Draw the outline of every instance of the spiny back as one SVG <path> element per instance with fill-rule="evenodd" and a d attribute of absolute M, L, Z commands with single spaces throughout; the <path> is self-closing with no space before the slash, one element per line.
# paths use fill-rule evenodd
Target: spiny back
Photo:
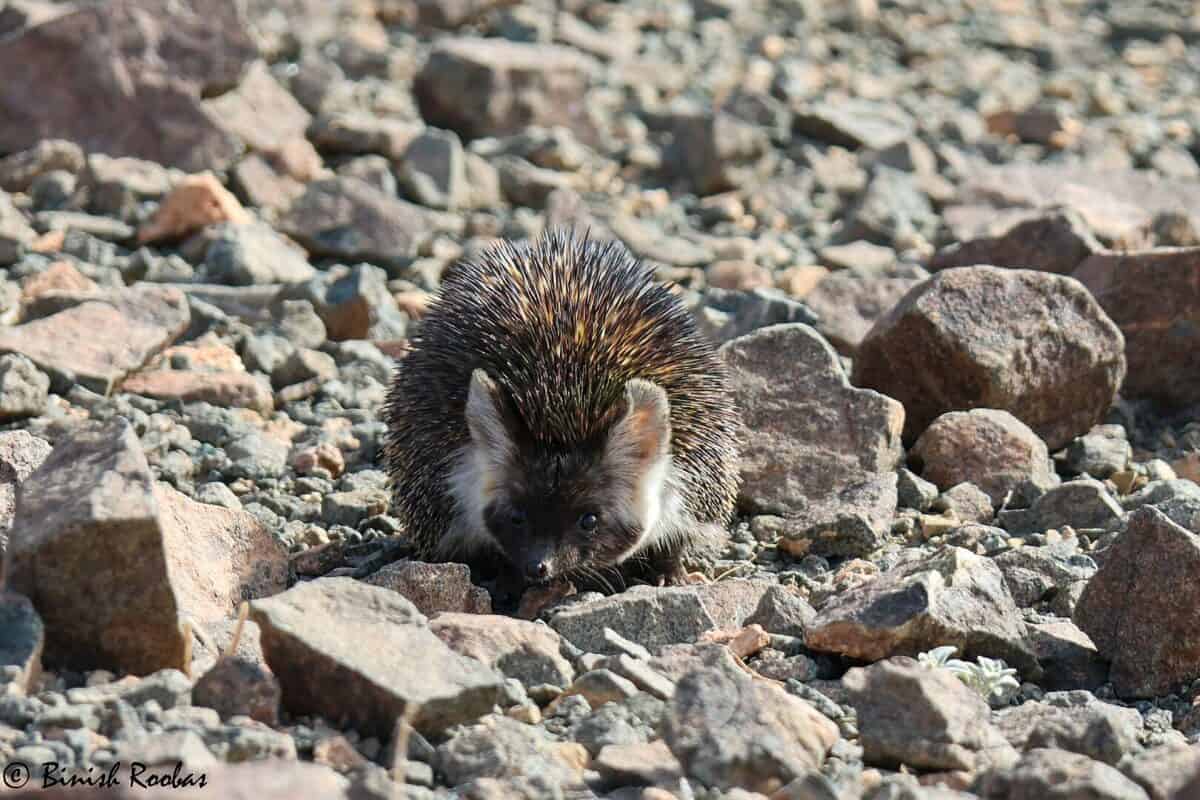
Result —
<path fill-rule="evenodd" d="M 434 520 L 421 507 L 448 503 L 442 489 L 451 456 L 470 438 L 462 415 L 472 370 L 481 367 L 506 390 L 533 439 L 549 448 L 564 449 L 591 440 L 606 429 L 618 409 L 626 381 L 634 377 L 653 381 L 666 391 L 671 405 L 672 452 L 688 486 L 689 506 L 713 519 L 725 519 L 731 510 L 736 481 L 734 434 L 736 423 L 723 368 L 712 345 L 698 334 L 692 317 L 680 301 L 618 243 L 599 243 L 560 232 L 544 236 L 531 243 L 503 243 L 451 269 L 412 341 L 412 349 L 400 365 L 388 401 L 389 438 L 384 452 L 397 484 L 398 509 L 410 522 L 445 525 L 444 515 L 436 511 Z"/>

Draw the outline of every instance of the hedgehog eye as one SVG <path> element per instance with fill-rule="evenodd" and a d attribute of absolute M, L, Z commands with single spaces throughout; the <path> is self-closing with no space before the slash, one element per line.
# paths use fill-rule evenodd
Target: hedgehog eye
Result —
<path fill-rule="evenodd" d="M 578 523 L 580 528 L 585 531 L 590 532 L 595 530 L 598 524 L 598 516 L 593 513 L 585 513 L 580 518 Z"/>

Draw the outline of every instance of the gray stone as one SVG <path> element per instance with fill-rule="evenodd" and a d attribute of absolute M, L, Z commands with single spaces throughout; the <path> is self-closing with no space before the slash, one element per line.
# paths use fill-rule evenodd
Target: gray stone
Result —
<path fill-rule="evenodd" d="M 1124 428 L 1118 425 L 1097 425 L 1087 434 L 1076 439 L 1067 447 L 1064 466 L 1073 474 L 1086 474 L 1099 479 L 1107 478 L 1114 473 L 1125 470 L 1132 460 L 1132 447 L 1126 439 Z"/>
<path fill-rule="evenodd" d="M 1108 665 L 1101 657 L 1091 639 L 1070 620 L 1057 617 L 1049 617 L 1028 622 L 1027 627 L 1030 642 L 1038 659 L 1044 670 L 1040 685 L 1049 691 L 1058 691 L 1082 689 L 1094 690 L 1107 681 Z"/>
<path fill-rule="evenodd" d="M 695 308 L 694 313 L 701 331 L 713 342 L 720 344 L 767 326 L 789 323 L 817 324 L 817 316 L 804 304 L 790 298 L 777 290 L 757 289 L 746 291 L 729 290 L 709 287 L 700 299 L 700 304 Z"/>
<path fill-rule="evenodd" d="M 1000 768 L 982 774 L 976 781 L 973 789 L 986 800 L 1115 800 L 1147 800 L 1147 794 L 1135 783 L 1110 766 L 1081 755 L 1057 749 L 1039 748 L 1025 753 L 1017 763 L 1009 768 Z"/>
<path fill-rule="evenodd" d="M 33 362 L 19 354 L 0 355 L 0 421 L 5 421 L 40 415 L 46 410 L 50 383 L 49 377 L 37 369 Z"/>
<path fill-rule="evenodd" d="M 936 485 L 903 468 L 898 471 L 897 489 L 898 495 L 898 502 L 901 507 L 922 511 L 929 510 L 939 493 Z"/>
<path fill-rule="evenodd" d="M 999 524 L 1010 532 L 1024 535 L 1070 526 L 1076 529 L 1112 529 L 1119 525 L 1123 517 L 1123 510 L 1102 483 L 1088 477 L 1067 482 L 1043 494 L 1027 509 L 1002 510 L 999 515 Z"/>
<path fill-rule="evenodd" d="M 461 142 L 455 133 L 428 127 L 424 132 L 410 142 L 398 167 L 400 183 L 415 202 L 425 206 L 441 209 L 453 209 L 462 206 L 467 199 L 468 187 L 464 152 Z"/>
<path fill-rule="evenodd" d="M 430 616 L 443 612 L 460 612 L 466 614 L 491 614 L 491 603 L 490 596 L 485 589 L 472 585 L 469 568 L 464 564 L 430 564 L 414 561 L 398 561 L 389 564 L 366 578 L 367 583 L 397 591 L 413 603 L 421 613 Z"/>
<path fill-rule="evenodd" d="M 24 214 L 13 205 L 7 194 L 0 192 L 0 266 L 7 266 L 20 260 L 25 254 L 28 247 L 33 243 L 37 236 L 36 232 L 26 219 Z"/>
<path fill-rule="evenodd" d="M 683 115 L 677 117 L 673 126 L 673 144 L 665 156 L 675 174 L 699 194 L 708 195 L 737 188 L 764 174 L 773 163 L 771 146 L 767 135 L 762 129 L 723 112 Z"/>
<path fill-rule="evenodd" d="M 884 150 L 907 139 L 914 132 L 915 123 L 909 115 L 894 104 L 854 98 L 845 98 L 816 103 L 796 114 L 793 120 L 793 131 L 802 135 L 831 144 L 852 148 L 864 148 L 870 150 Z"/>
<path fill-rule="evenodd" d="M 1066 591 L 1070 584 L 1086 582 L 1098 569 L 1093 559 L 1088 555 L 1077 553 L 1063 552 L 1064 548 L 1027 546 L 1010 550 L 1000 554 L 994 559 L 1004 575 L 1005 582 L 1018 606 L 1030 607 L 1050 598 L 1055 592 Z"/>
<path fill-rule="evenodd" d="M 1197 796 L 1196 789 L 1200 787 L 1200 747 L 1193 745 L 1169 745 L 1150 748 L 1134 754 L 1118 767 L 1124 775 L 1140 785 L 1148 794 L 1151 800 L 1190 800 Z M 1184 790 L 1189 782 L 1193 784 L 1191 790 Z"/>
<path fill-rule="evenodd" d="M 0 673 L 6 673 L 5 683 L 13 676 L 7 674 L 11 669 L 16 668 L 15 683 L 23 693 L 34 689 L 41 675 L 42 664 L 41 660 L 44 643 L 44 625 L 29 599 L 19 594 L 0 590 Z"/>
<path fill-rule="evenodd" d="M 280 678 L 284 706 L 294 714 L 317 714 L 343 721 L 377 736 L 390 736 L 397 717 L 415 705 L 413 726 L 424 734 L 438 733 L 455 724 L 472 721 L 489 711 L 500 695 L 502 676 L 477 661 L 454 653 L 430 631 L 425 619 L 410 602 L 395 592 L 346 578 L 323 578 L 297 585 L 280 595 L 251 603 L 251 616 L 260 625 L 263 651 L 270 669 Z"/>
<path fill-rule="evenodd" d="M 56 171 L 63 171 L 73 175 L 79 173 L 85 165 L 85 156 L 78 144 L 62 139 L 43 139 L 27 149 L 19 151 L 0 159 L 0 189 L 9 192 L 27 192 L 38 177 Z"/>
<path fill-rule="evenodd" d="M 755 681 L 743 674 L 711 668 L 696 670 L 683 677 L 668 707 L 660 729 L 663 739 L 683 767 L 684 773 L 705 785 L 728 789 L 736 786 L 753 791 L 770 792 L 820 766 L 838 737 L 837 726 L 806 702 L 773 685 Z"/>
<path fill-rule="evenodd" d="M 1139 739 L 1143 725 L 1141 715 L 1134 709 L 1094 700 L 1083 704 L 1054 704 L 1043 702 L 1027 702 L 1017 707 L 999 710 L 994 714 L 994 722 L 1011 744 L 1022 751 L 1038 748 L 1055 748 L 1081 754 L 1114 766 L 1124 757 L 1140 750 Z"/>
<path fill-rule="evenodd" d="M 953 244 L 937 252 L 930 260 L 929 268 L 934 271 L 948 268 L 983 264 L 1016 269 L 1032 269 L 1067 275 L 1071 274 L 1086 258 L 1103 249 L 1076 212 L 1064 209 L 1020 221 L 999 236 L 983 237 Z"/>
<path fill-rule="evenodd" d="M 833 596 L 819 612 L 804 635 L 810 649 L 874 661 L 893 655 L 913 656 L 938 646 L 953 645 L 959 648 L 960 657 L 970 659 L 980 655 L 1003 659 L 1026 675 L 1037 675 L 1038 666 L 1028 643 L 1019 611 L 1004 583 L 1001 572 L 992 561 L 959 548 L 946 547 L 925 558 L 913 557 L 858 588 Z"/>
<path fill-rule="evenodd" d="M 8 535 L 14 516 L 16 499 L 21 483 L 40 466 L 50 454 L 51 448 L 49 443 L 23 430 L 0 432 L 0 558 L 7 547 Z"/>
<path fill-rule="evenodd" d="M 242 225 L 224 224 L 208 248 L 205 259 L 205 280 L 239 286 L 281 283 L 300 283 L 313 277 L 316 271 L 308 262 L 302 250 L 267 226 L 260 224 Z"/>
<path fill-rule="evenodd" d="M 851 386 L 833 349 L 811 328 L 801 323 L 769 327 L 727 343 L 719 351 L 731 370 L 735 399 L 743 417 L 741 466 L 743 479 L 742 502 L 748 510 L 785 516 L 799 522 L 811 519 L 797 535 L 810 537 L 817 552 L 859 555 L 874 549 L 889 529 L 896 502 L 895 471 L 902 454 L 899 436 L 904 417 L 903 409 L 890 398 Z M 838 511 L 851 495 L 855 501 L 848 516 Z"/>
<path fill-rule="evenodd" d="M 975 770 L 992 762 L 1011 763 L 1017 756 L 1006 744 L 1002 735 L 992 726 L 987 702 L 948 670 L 926 667 L 909 658 L 896 658 L 879 662 L 867 668 L 852 668 L 843 678 L 850 702 L 857 712 L 864 762 L 874 766 L 897 768 L 902 765 L 931 770 Z"/>
<path fill-rule="evenodd" d="M 852 357 L 877 320 L 892 308 L 915 286 L 928 276 L 922 269 L 918 275 L 864 275 L 849 271 L 838 272 L 825 276 L 818 285 L 804 296 L 805 302 L 819 318 L 814 327 L 843 355 Z"/>
<path fill-rule="evenodd" d="M 482 722 L 463 729 L 437 748 L 436 769 L 443 775 L 450 786 L 459 786 L 479 778 L 507 778 L 538 777 L 553 786 L 580 784 L 581 777 L 578 767 L 571 763 L 567 754 L 545 730 L 501 716 L 490 716 Z M 495 797 L 516 796 L 512 794 L 500 794 Z"/>
<path fill-rule="evenodd" d="M 956 519 L 964 522 L 987 523 L 992 520 L 994 510 L 990 499 L 987 494 L 970 482 L 963 482 L 955 485 L 941 494 L 933 505 L 933 510 L 947 513 Z"/>

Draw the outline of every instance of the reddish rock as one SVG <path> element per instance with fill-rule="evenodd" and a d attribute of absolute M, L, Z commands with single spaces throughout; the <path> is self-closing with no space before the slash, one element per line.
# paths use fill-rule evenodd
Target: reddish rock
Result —
<path fill-rule="evenodd" d="M 956 243 L 940 250 L 930 259 L 929 268 L 935 271 L 959 266 L 990 265 L 1009 268 L 1038 270 L 1061 274 L 1070 274 L 1088 257 L 1102 250 L 1101 246 L 1076 213 L 1069 210 L 1060 210 L 1018 222 L 999 236 L 982 237 Z"/>
<path fill-rule="evenodd" d="M 141 227 L 138 232 L 138 241 L 142 243 L 181 238 L 206 226 L 224 222 L 229 222 L 242 224 L 251 222 L 252 218 L 236 198 L 212 174 L 204 173 L 186 177 L 164 198 L 153 219 Z"/>
<path fill-rule="evenodd" d="M 133 375 L 121 384 L 121 391 L 162 400 L 175 400 L 185 403 L 204 402 L 221 407 L 249 408 L 266 416 L 274 410 L 274 398 L 270 387 L 249 373 L 229 371 L 195 371 L 162 369 Z"/>
<path fill-rule="evenodd" d="M 273 726 L 277 725 L 281 698 L 281 690 L 278 680 L 263 664 L 236 657 L 229 657 L 220 659 L 197 680 L 192 692 L 192 704 L 215 709 L 224 720 L 237 715 L 247 716 L 264 724 Z"/>
<path fill-rule="evenodd" d="M 288 175 L 281 173 L 266 159 L 256 154 L 250 154 L 237 163 L 232 170 L 232 180 L 235 187 L 251 206 L 279 213 L 286 211 L 294 201 L 304 193 L 304 184 Z"/>
<path fill-rule="evenodd" d="M 437 564 L 413 561 L 399 561 L 386 566 L 366 578 L 367 583 L 396 591 L 412 602 L 422 614 L 431 616 L 440 612 L 460 612 L 468 614 L 491 614 L 491 598 L 486 590 L 471 583 L 469 569 L 465 564 L 443 563 Z"/>
<path fill-rule="evenodd" d="M 941 415 L 920 436 L 909 455 L 921 464 L 921 475 L 944 491 L 960 483 L 969 482 L 985 492 L 994 506 L 999 506 L 1009 491 L 1019 490 L 1026 485 L 1040 493 L 1059 485 L 1059 480 L 1045 444 L 1023 423 L 1008 412 L 991 409 L 974 409 L 966 412 L 951 412 Z"/>
<path fill-rule="evenodd" d="M 203 101 L 204 107 L 223 129 L 237 137 L 251 150 L 263 153 L 277 153 L 294 141 L 303 141 L 312 116 L 276 81 L 265 61 L 255 61 L 248 69 L 236 88 L 217 97 Z"/>
<path fill-rule="evenodd" d="M 802 527 L 792 532 L 797 536 L 810 536 L 824 552 L 857 555 L 873 550 L 890 527 L 896 503 L 895 469 L 901 458 L 900 432 L 905 414 L 899 403 L 876 392 L 851 386 L 832 347 L 811 327 L 798 323 L 768 327 L 728 342 L 720 351 L 732 372 L 731 386 L 745 427 L 741 440 L 742 504 L 751 511 L 789 517 Z"/>
<path fill-rule="evenodd" d="M 1195 576 L 1200 568 L 1200 536 L 1177 525 L 1160 511 L 1148 505 L 1131 513 L 1121 534 L 1106 551 L 1101 568 L 1087 583 L 1075 609 L 1074 620 L 1111 664 L 1109 676 L 1117 695 L 1124 697 L 1151 697 L 1164 695 L 1178 685 L 1200 677 L 1200 621 L 1194 612 L 1200 598 Z"/>
<path fill-rule="evenodd" d="M 415 707 L 412 725 L 425 735 L 435 735 L 454 725 L 474 720 L 490 711 L 500 694 L 503 676 L 475 660 L 454 653 L 431 632 L 424 617 L 399 593 L 340 576 L 300 583 L 280 595 L 251 603 L 251 614 L 262 630 L 262 643 L 267 662 L 282 684 L 285 707 L 293 714 L 315 714 L 372 735 L 391 736 L 398 716 Z"/>
<path fill-rule="evenodd" d="M 55 305 L 66 306 L 61 310 L 14 327 L 0 328 L 0 352 L 16 352 L 26 356 L 51 377 L 55 390 L 63 390 L 74 382 L 106 396 L 117 383 L 184 332 L 190 321 L 190 311 L 184 294 L 175 288 L 140 285 L 129 289 L 112 290 L 100 295 L 53 292 L 42 296 L 39 302 L 48 312 Z"/>
<path fill-rule="evenodd" d="M 575 50 L 555 45 L 518 43 L 494 38 L 463 38 L 442 39 L 438 42 L 414 82 L 413 90 L 423 117 L 429 124 L 453 130 L 468 139 L 517 133 L 532 125 L 546 126 L 580 124 L 585 116 L 584 97 L 595 63 Z"/>
<path fill-rule="evenodd" d="M 1094 255 L 1079 265 L 1073 276 L 1085 285 L 1124 334 L 1128 371 L 1122 389 L 1123 396 L 1149 397 L 1175 408 L 1200 402 L 1200 247 L 1185 248 L 1168 248 L 1124 253 L 1108 252 Z"/>
<path fill-rule="evenodd" d="M 117 0 L 108 3 L 87 5 L 0 40 L 0 116 L 6 123 L 0 131 L 0 152 L 15 152 L 48 138 L 70 139 L 86 151 L 135 157 L 190 170 L 225 169 L 239 153 L 240 145 L 201 104 L 201 97 L 235 86 L 256 54 L 249 28 L 236 3 L 225 0 L 189 0 L 180 4 L 159 0 Z"/>
<path fill-rule="evenodd" d="M 917 287 L 875 324 L 860 346 L 853 365 L 853 382 L 896 398 L 905 405 L 905 440 L 915 439 L 935 418 L 946 412 L 982 407 L 1008 411 L 1036 432 L 1054 451 L 1095 425 L 1111 405 L 1125 373 L 1124 340 L 1118 328 L 1077 280 L 1049 273 L 980 266 L 944 270 Z"/>
<path fill-rule="evenodd" d="M 544 684 L 566 687 L 574 681 L 575 673 L 570 663 L 561 654 L 561 638 L 553 629 L 545 625 L 498 615 L 480 614 L 442 613 L 430 620 L 430 628 L 454 652 L 473 658 L 528 686 Z"/>
<path fill-rule="evenodd" d="M 901 276 L 891 277 L 863 275 L 844 271 L 825 276 L 813 289 L 802 295 L 806 304 L 819 317 L 815 327 L 841 354 L 853 358 L 859 345 L 876 321 L 899 302 L 922 278 Z"/>
<path fill-rule="evenodd" d="M 76 293 L 86 293 L 99 291 L 96 283 L 81 273 L 74 265 L 67 261 L 56 261 L 45 270 L 24 280 L 21 285 L 22 304 L 26 304 L 49 292 L 66 291 Z"/>
<path fill-rule="evenodd" d="M 225 619 L 242 599 L 280 592 L 286 583 L 286 550 L 249 514 L 194 502 L 165 484 L 155 484 L 138 440 L 128 422 L 116 417 L 112 422 L 80 426 L 62 439 L 39 469 L 21 486 L 9 547 L 8 578 L 12 587 L 31 598 L 47 625 L 46 658 L 78 669 L 102 667 L 142 674 L 168 667 L 187 670 L 190 633 L 184 619 L 197 624 Z"/>

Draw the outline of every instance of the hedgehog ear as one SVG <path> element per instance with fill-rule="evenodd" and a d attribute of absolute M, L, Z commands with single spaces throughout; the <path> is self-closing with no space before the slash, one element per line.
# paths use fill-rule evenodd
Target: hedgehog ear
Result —
<path fill-rule="evenodd" d="M 466 421 L 472 440 L 497 462 L 515 450 L 513 421 L 507 412 L 500 388 L 483 369 L 475 369 L 472 374 L 465 412 Z"/>
<path fill-rule="evenodd" d="M 669 401 L 665 390 L 649 381 L 634 378 L 625 384 L 625 413 L 610 430 L 606 450 L 606 462 L 617 471 L 625 475 L 640 476 L 669 453 L 671 430 Z"/>

